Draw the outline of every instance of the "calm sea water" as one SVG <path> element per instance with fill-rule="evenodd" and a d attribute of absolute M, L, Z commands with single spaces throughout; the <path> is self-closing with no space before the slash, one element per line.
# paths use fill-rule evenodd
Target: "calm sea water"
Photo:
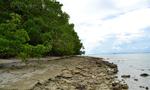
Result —
<path fill-rule="evenodd" d="M 150 90 L 150 76 L 146 77 L 141 77 L 140 74 L 145 73 L 150 74 L 150 53 L 142 53 L 138 54 L 108 54 L 94 55 L 90 55 L 88 56 L 102 57 L 106 59 L 107 61 L 112 62 L 118 65 L 118 69 L 119 69 L 118 75 L 117 73 L 119 79 L 122 79 L 124 78 L 121 78 L 121 75 L 131 75 L 131 78 L 127 78 L 123 80 L 127 81 L 126 82 L 129 86 L 129 90 L 145 90 L 145 88 L 140 88 L 140 86 L 148 87 Z M 138 81 L 136 81 L 133 79 L 138 79 Z"/>

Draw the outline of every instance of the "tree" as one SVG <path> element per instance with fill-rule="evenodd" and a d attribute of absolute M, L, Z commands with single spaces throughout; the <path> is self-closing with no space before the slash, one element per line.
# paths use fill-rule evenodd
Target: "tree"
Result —
<path fill-rule="evenodd" d="M 16 56 L 20 51 L 22 47 L 22 45 L 28 41 L 29 41 L 29 37 L 26 31 L 27 30 L 22 29 L 24 28 L 19 28 L 20 23 L 21 19 L 20 15 L 12 13 L 10 15 L 11 19 L 9 20 L 6 21 L 8 22 L 2 23 L 0 25 L 0 56 L 1 58 L 10 57 Z"/>
<path fill-rule="evenodd" d="M 73 55 L 80 54 L 80 49 L 82 48 L 82 44 L 77 34 L 74 30 L 74 25 L 69 23 L 69 15 L 61 10 L 62 4 L 61 4 L 55 0 L 1 0 L 0 3 L 0 12 L 1 10 L 0 17 L 0 57 L 7 57 L 22 56 L 25 60 L 25 57 L 41 57 L 47 55 Z"/>

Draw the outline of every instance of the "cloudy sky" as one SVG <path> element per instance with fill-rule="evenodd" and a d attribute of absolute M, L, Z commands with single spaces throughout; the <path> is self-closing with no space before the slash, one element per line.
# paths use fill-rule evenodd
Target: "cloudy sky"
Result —
<path fill-rule="evenodd" d="M 70 22 L 75 24 L 75 30 L 78 34 L 83 43 L 85 48 L 86 54 L 97 54 L 102 53 L 123 52 L 139 52 L 150 51 L 150 0 L 57 0 L 59 1 L 64 5 L 62 9 L 70 15 Z"/>

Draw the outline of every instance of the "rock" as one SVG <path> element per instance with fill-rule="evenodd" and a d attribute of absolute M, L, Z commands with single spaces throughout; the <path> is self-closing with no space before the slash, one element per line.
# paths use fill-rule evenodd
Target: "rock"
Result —
<path fill-rule="evenodd" d="M 121 84 L 122 89 L 128 89 L 129 88 L 127 84 Z"/>
<path fill-rule="evenodd" d="M 106 79 L 108 80 L 112 80 L 116 78 L 118 78 L 118 76 L 107 76 Z"/>
<path fill-rule="evenodd" d="M 113 76 L 113 78 L 118 78 L 118 76 Z"/>
<path fill-rule="evenodd" d="M 150 75 L 146 73 L 142 73 L 142 74 L 139 75 L 143 77 L 148 77 Z"/>
<path fill-rule="evenodd" d="M 141 71 L 144 71 L 144 69 L 141 69 Z"/>
<path fill-rule="evenodd" d="M 144 88 L 144 86 L 139 86 L 140 88 Z"/>
<path fill-rule="evenodd" d="M 72 76 L 72 74 L 66 73 L 62 75 L 63 77 L 67 78 L 71 78 Z"/>
<path fill-rule="evenodd" d="M 125 85 L 125 80 L 123 79 L 121 79 L 121 83 L 124 83 Z"/>
<path fill-rule="evenodd" d="M 85 85 L 77 84 L 76 87 L 77 90 L 86 90 L 86 86 Z"/>
<path fill-rule="evenodd" d="M 71 72 L 68 70 L 64 70 L 60 76 L 59 77 L 67 78 L 71 78 L 73 76 Z"/>
<path fill-rule="evenodd" d="M 118 78 L 118 76 L 111 76 L 108 78 L 113 79 Z"/>
<path fill-rule="evenodd" d="M 88 77 L 90 75 L 86 73 L 80 73 L 78 74 L 84 77 Z"/>
<path fill-rule="evenodd" d="M 85 67 L 80 65 L 75 68 L 79 69 L 83 69 Z"/>
<path fill-rule="evenodd" d="M 67 79 L 64 79 L 65 82 L 69 84 L 70 84 L 72 83 L 73 82 Z"/>
<path fill-rule="evenodd" d="M 98 67 L 101 67 L 102 65 L 102 61 L 100 60 L 96 60 L 96 63 Z"/>
<path fill-rule="evenodd" d="M 115 74 L 118 72 L 118 68 L 114 68 L 113 74 L 114 72 Z"/>
<path fill-rule="evenodd" d="M 112 90 L 121 90 L 121 87 L 119 81 L 116 81 L 112 83 Z"/>
<path fill-rule="evenodd" d="M 138 81 L 138 79 L 134 79 L 134 81 Z"/>
<path fill-rule="evenodd" d="M 74 75 L 75 74 L 79 74 L 80 72 L 80 71 L 76 69 L 77 70 L 73 70 Z"/>
<path fill-rule="evenodd" d="M 149 88 L 147 87 L 144 89 L 149 90 Z"/>
<path fill-rule="evenodd" d="M 112 63 L 110 63 L 107 61 L 103 61 L 105 65 L 106 64 L 108 67 L 113 68 L 117 68 L 117 65 Z"/>
<path fill-rule="evenodd" d="M 91 77 L 94 79 L 97 77 L 93 75 Z"/>
<path fill-rule="evenodd" d="M 102 60 L 96 60 L 96 64 L 102 64 Z"/>
<path fill-rule="evenodd" d="M 94 59 L 90 58 L 73 57 L 73 58 L 55 61 L 50 61 L 47 63 L 44 62 L 44 66 L 46 64 L 45 68 L 43 68 L 40 70 L 35 67 L 34 68 L 34 73 L 32 69 L 32 68 L 28 70 L 24 69 L 18 71 L 22 71 L 23 73 L 27 73 L 32 72 L 33 74 L 31 78 L 30 78 L 26 80 L 32 83 L 31 80 L 38 82 L 36 84 L 31 90 L 123 90 L 123 88 L 128 88 L 127 84 L 122 84 L 121 82 L 123 81 L 118 81 L 113 83 L 111 82 L 118 80 L 114 73 L 116 73 L 118 70 L 116 65 L 108 62 L 106 62 L 100 59 Z M 21 90 L 22 88 L 21 86 L 20 88 L 16 90 Z M 18 87 L 20 85 L 15 84 L 15 86 L 17 86 Z M 2 76 L 0 79 L 0 80 L 3 79 Z M 25 80 L 21 82 L 24 83 Z M 27 71 L 29 72 L 23 72 L 26 71 Z M 13 73 L 15 74 L 15 72 L 12 72 Z M 27 75 L 29 74 L 24 74 Z M 9 72 L 11 73 L 11 71 Z M 38 74 L 37 72 L 38 70 Z M 11 80 L 10 78 L 9 80 Z M 1 84 L 0 86 L 1 88 Z M 109 75 L 110 74 L 112 75 Z"/>
<path fill-rule="evenodd" d="M 148 87 L 140 86 L 138 87 L 142 88 L 146 88 L 144 89 L 149 90 L 149 88 Z"/>
<path fill-rule="evenodd" d="M 42 83 L 38 81 L 37 81 L 35 85 L 35 86 L 42 85 Z"/>
<path fill-rule="evenodd" d="M 128 89 L 129 88 L 127 84 L 123 82 L 117 81 L 116 81 L 112 83 L 113 90 L 117 90 Z"/>
<path fill-rule="evenodd" d="M 132 76 L 130 75 L 123 75 L 120 77 L 125 78 L 130 78 Z"/>
<path fill-rule="evenodd" d="M 110 75 L 116 74 L 118 71 L 118 69 L 116 68 L 111 68 L 107 70 L 107 73 Z"/>
<path fill-rule="evenodd" d="M 120 81 L 117 80 L 117 81 L 112 82 L 112 86 L 115 86 L 120 84 Z"/>

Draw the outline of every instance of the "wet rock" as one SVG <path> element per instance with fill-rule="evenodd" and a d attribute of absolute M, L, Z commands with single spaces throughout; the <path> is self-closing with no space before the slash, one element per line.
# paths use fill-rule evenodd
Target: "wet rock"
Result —
<path fill-rule="evenodd" d="M 129 88 L 127 84 L 121 84 L 122 89 L 128 89 Z"/>
<path fill-rule="evenodd" d="M 119 81 L 114 81 L 113 83 L 112 81 L 112 86 L 115 86 L 119 84 L 121 82 Z"/>
<path fill-rule="evenodd" d="M 116 86 L 111 89 L 113 90 L 120 90 L 122 89 L 118 86 Z"/>
<path fill-rule="evenodd" d="M 144 86 L 139 86 L 140 88 L 144 88 Z"/>
<path fill-rule="evenodd" d="M 106 61 L 104 61 L 104 65 L 105 63 L 108 67 L 113 68 L 117 68 L 117 65 Z"/>
<path fill-rule="evenodd" d="M 109 75 L 113 75 L 117 73 L 118 71 L 118 69 L 116 68 L 111 69 L 107 70 L 107 72 Z"/>
<path fill-rule="evenodd" d="M 128 89 L 129 88 L 127 84 L 124 82 L 116 81 L 112 83 L 112 88 L 113 90 L 117 90 Z"/>
<path fill-rule="evenodd" d="M 134 79 L 134 81 L 138 81 L 138 79 Z"/>
<path fill-rule="evenodd" d="M 113 78 L 118 78 L 118 76 L 114 76 Z"/>
<path fill-rule="evenodd" d="M 142 74 L 139 75 L 143 77 L 148 77 L 150 75 L 146 73 L 142 73 Z"/>
<path fill-rule="evenodd" d="M 114 72 L 115 74 L 118 72 L 118 68 L 114 68 L 113 74 Z"/>
<path fill-rule="evenodd" d="M 141 71 L 144 71 L 144 69 L 141 69 Z"/>
<path fill-rule="evenodd" d="M 148 90 L 150 89 L 148 87 L 140 86 L 138 87 Z"/>
<path fill-rule="evenodd" d="M 130 75 L 123 75 L 120 77 L 125 78 L 130 78 L 132 76 Z"/>
<path fill-rule="evenodd" d="M 149 90 L 149 88 L 147 87 L 144 89 Z"/>
<path fill-rule="evenodd" d="M 115 90 L 121 90 L 121 87 L 119 81 L 116 81 L 112 83 L 112 89 Z"/>

